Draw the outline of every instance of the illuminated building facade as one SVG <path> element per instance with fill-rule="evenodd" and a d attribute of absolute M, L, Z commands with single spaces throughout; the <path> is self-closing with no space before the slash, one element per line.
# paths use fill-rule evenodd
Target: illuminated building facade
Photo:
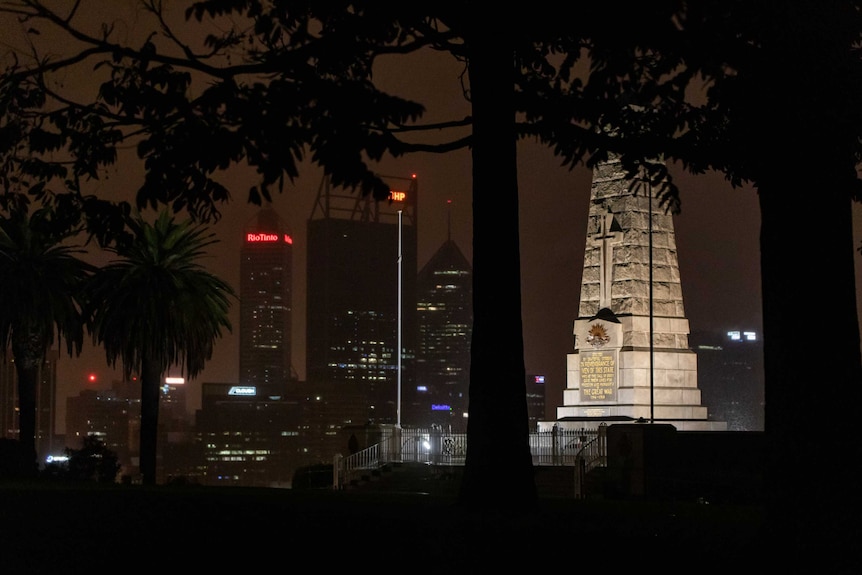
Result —
<path fill-rule="evenodd" d="M 56 439 L 55 413 L 56 409 L 57 365 L 59 354 L 57 349 L 51 349 L 39 369 L 36 396 L 36 441 L 37 461 L 44 462 L 46 457 L 62 446 L 55 445 Z M 0 369 L 0 437 L 18 440 L 19 433 L 18 402 L 18 381 L 15 363 L 10 350 L 6 350 L 6 357 Z"/>
<path fill-rule="evenodd" d="M 698 376 L 704 399 L 708 403 L 715 418 L 727 421 L 729 431 L 763 431 L 765 427 L 764 417 L 765 399 L 764 387 L 763 346 L 762 337 L 754 330 L 727 332 L 696 332 L 691 335 L 692 345 L 698 357 Z"/>
<path fill-rule="evenodd" d="M 65 447 L 72 449 L 81 449 L 85 437 L 94 436 L 104 443 L 106 448 L 115 453 L 121 466 L 120 473 L 121 479 L 137 477 L 139 473 L 140 435 L 140 382 L 134 376 L 131 381 L 113 381 L 110 389 L 86 389 L 66 398 Z M 186 390 L 183 378 L 167 376 L 160 388 L 159 400 L 157 481 L 161 483 L 179 475 L 190 477 L 194 475 L 198 458 L 192 457 L 189 452 L 193 439 L 191 418 L 187 414 Z"/>
<path fill-rule="evenodd" d="M 472 267 L 457 245 L 449 238 L 444 242 L 418 274 L 417 285 L 417 311 L 418 335 L 416 359 L 416 382 L 406 396 L 405 423 L 421 427 L 440 425 L 458 432 L 466 432 L 470 365 L 470 350 L 473 320 L 472 311 Z"/>
<path fill-rule="evenodd" d="M 416 328 L 417 222 L 416 214 L 417 184 L 416 178 L 391 178 L 400 183 L 392 191 L 390 201 L 376 201 L 350 193 L 337 194 L 330 190 L 328 180 L 324 179 L 308 224 L 307 275 L 307 350 L 306 365 L 308 382 L 339 387 L 352 394 L 358 391 L 364 399 L 353 402 L 354 414 L 346 417 L 356 423 L 397 423 L 399 414 L 398 397 L 398 352 L 399 326 L 401 338 L 401 387 L 407 389 L 412 379 Z M 401 308 L 399 313 L 399 284 Z"/>
<path fill-rule="evenodd" d="M 160 388 L 159 407 L 159 417 L 160 425 L 166 425 L 173 430 L 184 427 L 190 421 L 187 412 L 187 394 L 185 381 L 183 377 L 175 376 L 167 376 Z"/>
<path fill-rule="evenodd" d="M 545 420 L 545 410 L 546 396 L 545 375 L 537 374 L 528 374 L 526 380 L 526 393 L 529 428 L 531 432 L 537 431 L 539 422 Z"/>
<path fill-rule="evenodd" d="M 286 222 L 267 204 L 243 228 L 240 269 L 239 381 L 235 383 L 202 383 L 202 408 L 196 412 L 193 448 L 189 449 L 186 459 L 194 464 L 183 467 L 182 457 L 174 458 L 168 472 L 206 485 L 289 486 L 295 468 L 305 463 L 307 433 L 302 435 L 300 403 L 295 399 L 299 382 L 292 365 L 292 294 L 293 236 Z M 177 454 L 187 445 L 177 442 L 174 447 Z"/>
<path fill-rule="evenodd" d="M 293 239 L 285 223 L 271 206 L 266 206 L 246 224 L 242 241 L 240 269 L 240 352 L 239 363 L 241 384 L 251 386 L 273 386 L 280 389 L 292 378 L 291 350 L 292 340 L 292 267 Z"/>
<path fill-rule="evenodd" d="M 264 487 L 289 487 L 296 468 L 306 463 L 311 456 L 304 457 L 305 448 L 301 436 L 301 407 L 297 401 L 278 395 L 260 394 L 259 387 L 224 383 L 204 383 L 202 389 L 202 409 L 197 413 L 196 434 L 199 445 L 201 472 L 196 474 L 190 471 L 197 481 L 205 485 Z"/>
<path fill-rule="evenodd" d="M 84 439 L 91 436 L 95 437 L 104 444 L 107 449 L 115 453 L 121 466 L 120 475 L 134 475 L 138 473 L 140 416 L 140 400 L 132 398 L 116 385 L 110 390 L 83 389 L 75 396 L 69 396 L 66 400 L 66 422 L 65 447 L 77 450 L 82 448 Z"/>

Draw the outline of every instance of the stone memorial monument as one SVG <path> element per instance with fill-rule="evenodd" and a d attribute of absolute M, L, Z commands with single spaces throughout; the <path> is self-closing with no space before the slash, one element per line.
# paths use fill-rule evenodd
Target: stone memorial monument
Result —
<path fill-rule="evenodd" d="M 633 187 L 617 159 L 612 158 L 594 169 L 578 316 L 574 323 L 574 351 L 567 355 L 567 377 L 562 406 L 557 408 L 557 422 L 539 422 L 539 431 L 548 431 L 552 425 L 574 428 L 591 428 L 603 423 L 647 422 L 669 424 L 680 430 L 726 430 L 726 422 L 709 421 L 707 407 L 702 405 L 697 379 L 697 356 L 689 346 L 689 323 L 685 316 L 672 215 L 665 211 L 649 186 Z"/>

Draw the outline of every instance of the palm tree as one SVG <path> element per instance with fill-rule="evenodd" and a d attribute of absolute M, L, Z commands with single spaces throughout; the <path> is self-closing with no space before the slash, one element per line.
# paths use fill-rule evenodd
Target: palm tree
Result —
<path fill-rule="evenodd" d="M 235 296 L 233 289 L 224 281 L 205 270 L 199 263 L 206 247 L 217 242 L 214 234 L 190 221 L 176 222 L 167 211 L 162 211 L 151 225 L 139 214 L 129 219 L 130 240 L 110 249 L 120 257 L 98 270 L 92 279 L 88 295 L 93 303 L 89 313 L 90 329 L 94 342 L 104 346 L 109 364 L 114 366 L 119 358 L 126 380 L 136 373 L 140 374 L 141 394 L 140 464 L 144 485 L 155 485 L 159 390 L 162 376 L 170 365 L 181 365 L 189 378 L 193 378 L 201 372 L 207 360 L 212 357 L 214 342 L 220 336 L 222 327 L 232 330 L 228 317 L 230 298 Z"/>
<path fill-rule="evenodd" d="M 0 348 L 4 353 L 11 346 L 18 381 L 19 441 L 26 473 L 36 472 L 36 390 L 39 373 L 47 352 L 56 339 L 65 339 L 68 354 L 81 354 L 84 334 L 84 318 L 82 312 L 82 286 L 95 268 L 77 256 L 85 251 L 66 242 L 80 230 L 64 223 L 53 208 L 45 206 L 30 213 L 25 205 L 19 205 L 0 218 L 0 336 Z"/>

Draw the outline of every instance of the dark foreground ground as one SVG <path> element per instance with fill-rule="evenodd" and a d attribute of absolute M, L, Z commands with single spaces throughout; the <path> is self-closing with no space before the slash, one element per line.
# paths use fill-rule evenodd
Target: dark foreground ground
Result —
<path fill-rule="evenodd" d="M 503 500 L 497 513 L 476 513 L 460 508 L 450 495 L 349 491 L 182 487 L 92 486 L 0 484 L 0 572 L 4 575 L 44 573 L 172 573 L 430 573 L 620 573 L 640 571 L 670 573 L 746 573 L 763 566 L 763 519 L 761 507 L 680 502 L 589 500 L 542 498 L 536 510 L 521 516 L 508 514 Z"/>

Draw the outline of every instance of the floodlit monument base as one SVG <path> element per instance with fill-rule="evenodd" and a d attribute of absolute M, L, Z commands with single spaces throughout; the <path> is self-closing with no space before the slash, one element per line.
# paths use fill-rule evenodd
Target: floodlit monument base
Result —
<path fill-rule="evenodd" d="M 537 425 L 537 432 L 552 432 L 554 427 L 565 430 L 594 430 L 603 425 L 609 426 L 623 424 L 650 425 L 650 421 L 646 419 L 634 419 L 624 416 L 614 417 L 566 417 L 553 421 L 540 421 Z M 704 420 L 656 420 L 652 423 L 656 425 L 669 425 L 679 431 L 727 431 L 727 422 Z"/>
<path fill-rule="evenodd" d="M 563 392 L 563 406 L 557 408 L 557 422 L 539 422 L 539 432 L 556 423 L 563 428 L 592 428 L 604 423 L 656 423 L 669 424 L 681 431 L 723 431 L 727 429 L 726 422 L 708 420 L 707 408 L 701 405 L 701 393 L 697 385 L 697 365 L 695 352 L 687 349 L 653 349 L 610 345 L 614 341 L 624 341 L 623 334 L 649 333 L 641 324 L 648 323 L 650 318 L 630 317 L 614 318 L 606 309 L 601 318 L 575 321 L 575 334 L 578 341 L 598 341 L 607 337 L 608 343 L 595 347 L 589 346 L 567 356 L 567 387 Z M 680 318 L 654 318 L 654 323 L 666 339 L 675 340 L 687 337 L 688 320 Z"/>

